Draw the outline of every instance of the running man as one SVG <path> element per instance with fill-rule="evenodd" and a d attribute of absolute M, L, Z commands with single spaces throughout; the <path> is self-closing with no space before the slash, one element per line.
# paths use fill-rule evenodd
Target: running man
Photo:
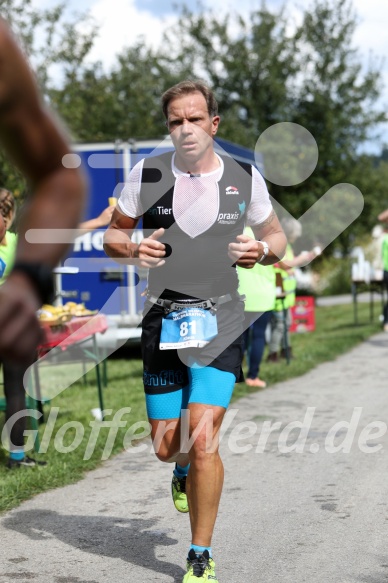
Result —
<path fill-rule="evenodd" d="M 213 141 L 220 122 L 217 103 L 211 90 L 201 82 L 184 81 L 168 89 L 162 97 L 162 106 L 175 151 L 141 161 L 134 167 L 124 188 L 105 236 L 105 252 L 118 261 L 150 268 L 146 301 L 143 316 L 142 347 L 146 404 L 156 456 L 163 462 L 176 462 L 172 480 L 172 495 L 176 510 L 189 513 L 192 537 L 187 559 L 187 570 L 182 583 L 217 582 L 212 555 L 211 542 L 223 484 L 224 471 L 218 448 L 218 433 L 236 381 L 243 380 L 241 371 L 244 304 L 237 291 L 238 283 L 235 264 L 251 269 L 257 261 L 267 265 L 274 263 L 284 254 L 286 239 L 271 205 L 264 181 L 255 168 L 239 165 L 233 159 L 215 153 Z M 138 244 L 131 241 L 131 235 L 142 216 L 145 238 Z M 258 242 L 242 234 L 245 222 L 251 226 Z"/>
<path fill-rule="evenodd" d="M 0 357 L 24 363 L 31 363 L 42 334 L 36 315 L 39 306 L 49 301 L 53 293 L 52 269 L 66 252 L 69 244 L 30 244 L 25 236 L 28 229 L 73 229 L 78 225 L 84 207 L 86 190 L 85 180 L 79 169 L 65 168 L 62 162 L 64 156 L 71 153 L 67 138 L 59 125 L 47 111 L 37 89 L 34 77 L 22 52 L 5 22 L 0 19 L 0 145 L 28 179 L 31 192 L 30 200 L 20 224 L 15 263 L 6 281 L 0 288 Z"/>

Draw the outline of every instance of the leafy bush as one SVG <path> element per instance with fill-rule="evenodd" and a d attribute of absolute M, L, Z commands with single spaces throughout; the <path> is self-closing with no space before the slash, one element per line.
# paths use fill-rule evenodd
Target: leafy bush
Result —
<path fill-rule="evenodd" d="M 345 258 L 329 257 L 327 258 L 323 258 L 317 266 L 318 279 L 316 288 L 318 294 L 323 296 L 347 294 L 351 292 L 351 267 L 353 260 L 350 258 Z"/>

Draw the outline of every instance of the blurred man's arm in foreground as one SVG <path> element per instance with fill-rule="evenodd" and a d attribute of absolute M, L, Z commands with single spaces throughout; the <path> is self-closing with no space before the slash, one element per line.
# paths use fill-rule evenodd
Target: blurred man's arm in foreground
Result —
<path fill-rule="evenodd" d="M 0 354 L 5 358 L 27 361 L 31 359 L 41 338 L 41 333 L 35 310 L 50 296 L 50 270 L 57 264 L 68 248 L 69 243 L 48 243 L 34 244 L 26 242 L 25 233 L 31 229 L 75 229 L 80 221 L 85 201 L 86 187 L 84 177 L 78 169 L 63 167 L 63 157 L 71 152 L 64 131 L 47 111 L 38 92 L 34 77 L 22 52 L 5 22 L 0 19 L 0 146 L 26 177 L 31 193 L 20 223 L 18 244 L 14 269 L 0 289 Z"/>
<path fill-rule="evenodd" d="M 10 158 L 14 162 L 27 178 L 32 195 L 20 222 L 17 260 L 41 262 L 54 267 L 65 253 L 68 245 L 64 244 L 27 244 L 24 235 L 28 229 L 71 229 L 77 227 L 82 215 L 85 201 L 85 181 L 79 169 L 70 169 L 63 166 L 63 157 L 71 152 L 65 133 L 59 124 L 47 110 L 38 91 L 34 77 L 19 47 L 4 21 L 0 21 L 0 144 Z"/>

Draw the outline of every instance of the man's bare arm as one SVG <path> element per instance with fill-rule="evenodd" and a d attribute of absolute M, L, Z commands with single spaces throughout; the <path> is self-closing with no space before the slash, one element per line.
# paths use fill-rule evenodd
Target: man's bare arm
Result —
<path fill-rule="evenodd" d="M 43 334 L 35 313 L 43 301 L 49 301 L 52 291 L 50 272 L 66 252 L 69 244 L 33 244 L 26 241 L 26 232 L 31 229 L 75 229 L 80 221 L 86 195 L 86 186 L 83 174 L 77 169 L 63 166 L 63 157 L 71 152 L 67 139 L 61 127 L 47 111 L 38 92 L 34 77 L 22 52 L 5 22 L 0 19 L 0 145 L 23 173 L 28 181 L 31 192 L 30 199 L 21 219 L 15 265 L 6 281 L 0 288 L 0 353 L 2 357 L 30 363 Z"/>
<path fill-rule="evenodd" d="M 39 94 L 34 77 L 26 61 L 22 52 L 6 24 L 0 20 L 0 142 L 5 151 L 26 177 L 32 194 L 20 223 L 17 261 L 41 262 L 49 266 L 55 266 L 66 251 L 67 245 L 63 244 L 43 245 L 27 243 L 24 235 L 28 229 L 71 229 L 76 227 L 81 219 L 86 193 L 85 178 L 79 169 L 65 168 L 62 161 L 65 155 L 71 153 L 65 133 L 59 123 L 47 110 Z"/>
<path fill-rule="evenodd" d="M 115 209 L 109 227 L 104 236 L 104 249 L 107 255 L 119 263 L 136 265 L 147 268 L 161 267 L 165 262 L 163 258 L 165 255 L 165 245 L 157 240 L 165 233 L 163 228 L 158 229 L 145 238 L 138 244 L 131 241 L 132 234 L 137 224 L 138 220 L 124 215 L 117 209 Z"/>
<path fill-rule="evenodd" d="M 129 259 L 134 258 L 138 245 L 130 240 L 138 221 L 138 220 L 125 215 L 115 208 L 108 228 L 104 235 L 104 250 L 107 255 L 121 263 L 120 259 Z"/>
<path fill-rule="evenodd" d="M 269 252 L 266 258 L 262 262 L 263 265 L 270 265 L 275 263 L 284 256 L 287 244 L 287 240 L 278 218 L 274 210 L 273 209 L 267 219 L 258 225 L 252 227 L 256 240 L 268 242 Z"/>

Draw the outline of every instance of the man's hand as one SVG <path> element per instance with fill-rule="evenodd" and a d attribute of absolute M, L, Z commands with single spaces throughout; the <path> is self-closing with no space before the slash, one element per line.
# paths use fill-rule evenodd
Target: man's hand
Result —
<path fill-rule="evenodd" d="M 36 313 L 40 306 L 40 303 L 36 291 L 28 277 L 19 272 L 10 274 L 6 282 L 0 286 L 0 352 L 3 358 L 16 361 L 30 363 L 32 357 L 36 352 L 37 346 L 42 342 L 43 336 L 43 332 L 39 324 Z"/>
<path fill-rule="evenodd" d="M 234 263 L 243 268 L 251 269 L 264 254 L 264 247 L 262 243 L 251 238 L 246 235 L 240 235 L 236 237 L 236 243 L 230 243 L 228 249 L 228 254 Z"/>
<path fill-rule="evenodd" d="M 148 237 L 143 239 L 135 251 L 134 256 L 139 260 L 136 264 L 145 268 L 151 268 L 163 266 L 166 261 L 161 257 L 165 257 L 166 252 L 165 245 L 157 240 L 164 235 L 165 230 L 164 228 L 160 228 L 155 231 Z"/>

